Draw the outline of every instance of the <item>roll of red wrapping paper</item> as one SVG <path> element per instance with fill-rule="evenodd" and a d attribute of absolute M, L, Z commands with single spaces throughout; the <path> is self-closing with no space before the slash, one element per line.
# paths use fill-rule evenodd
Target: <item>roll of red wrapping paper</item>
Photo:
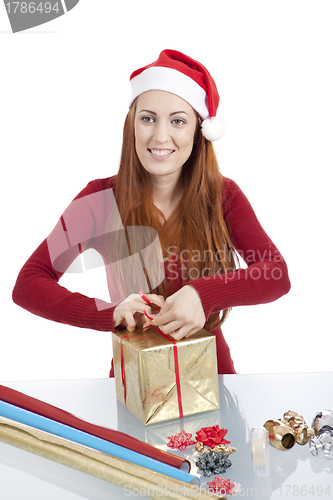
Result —
<path fill-rule="evenodd" d="M 45 417 L 87 433 L 136 452 L 187 472 L 190 471 L 191 466 L 189 461 L 165 451 L 159 449 L 151 445 L 119 431 L 112 429 L 96 425 L 83 420 L 68 412 L 20 392 L 2 385 L 0 385 L 0 400 Z"/>

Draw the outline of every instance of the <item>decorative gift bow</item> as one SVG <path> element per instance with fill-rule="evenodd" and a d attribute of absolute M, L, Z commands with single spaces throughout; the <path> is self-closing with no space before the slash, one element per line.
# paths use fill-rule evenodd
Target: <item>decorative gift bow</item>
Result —
<path fill-rule="evenodd" d="M 230 444 L 230 441 L 225 439 L 224 438 L 228 431 L 228 429 L 220 429 L 218 425 L 210 427 L 204 427 L 200 429 L 200 430 L 196 432 L 196 438 L 197 442 L 201 442 L 204 446 L 209 447 L 213 449 L 218 445 Z"/>

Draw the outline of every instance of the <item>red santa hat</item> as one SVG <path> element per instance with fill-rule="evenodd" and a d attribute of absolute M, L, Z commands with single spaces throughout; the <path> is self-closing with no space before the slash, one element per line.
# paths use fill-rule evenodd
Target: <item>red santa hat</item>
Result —
<path fill-rule="evenodd" d="M 216 85 L 212 77 L 208 71 L 203 65 L 180 52 L 173 50 L 163 50 L 156 61 L 133 72 L 130 78 L 132 89 L 130 107 L 134 100 L 141 94 L 150 90 L 160 90 L 172 93 L 180 97 L 189 103 L 198 113 L 202 119 L 202 132 L 205 138 L 211 141 L 219 140 L 224 134 L 226 127 L 224 122 L 216 117 L 217 110 L 219 102 L 219 96 Z"/>

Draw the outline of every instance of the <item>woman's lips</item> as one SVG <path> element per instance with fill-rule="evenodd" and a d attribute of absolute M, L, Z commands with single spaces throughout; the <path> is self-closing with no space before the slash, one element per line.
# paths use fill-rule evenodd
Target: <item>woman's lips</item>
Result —
<path fill-rule="evenodd" d="M 161 161 L 165 160 L 170 157 L 174 150 L 168 149 L 157 149 L 153 148 L 155 149 L 148 149 L 149 152 L 151 156 L 155 159 L 159 161 Z"/>

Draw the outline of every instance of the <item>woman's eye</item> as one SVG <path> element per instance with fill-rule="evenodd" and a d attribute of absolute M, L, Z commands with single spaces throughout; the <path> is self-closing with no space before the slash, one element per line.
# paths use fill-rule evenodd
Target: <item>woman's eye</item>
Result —
<path fill-rule="evenodd" d="M 181 125 L 185 123 L 185 121 L 181 119 L 174 119 L 172 123 L 174 123 L 176 125 Z"/>
<path fill-rule="evenodd" d="M 143 117 L 142 120 L 144 123 L 152 123 L 154 121 L 152 117 Z"/>

